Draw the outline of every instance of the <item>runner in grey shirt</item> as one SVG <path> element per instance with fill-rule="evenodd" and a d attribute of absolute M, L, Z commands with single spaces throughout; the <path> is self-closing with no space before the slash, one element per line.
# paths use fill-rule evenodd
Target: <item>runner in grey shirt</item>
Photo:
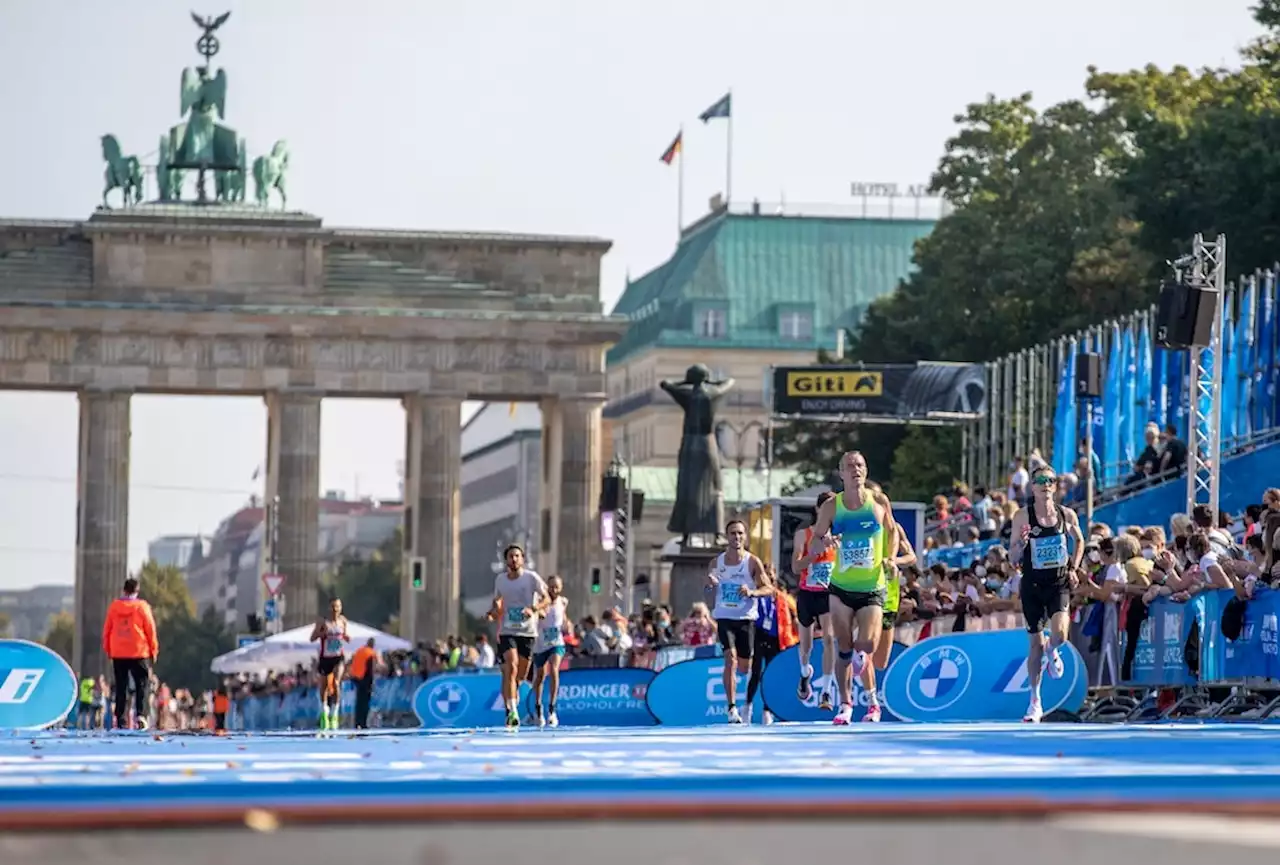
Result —
<path fill-rule="evenodd" d="M 496 577 L 493 603 L 488 615 L 490 619 L 500 621 L 497 654 L 501 664 L 502 692 L 507 711 L 506 726 L 519 727 L 518 703 L 519 686 L 528 676 L 538 624 L 538 616 L 545 611 L 549 597 L 546 585 L 538 574 L 524 567 L 525 558 L 523 548 L 513 544 L 503 552 L 507 570 Z"/>

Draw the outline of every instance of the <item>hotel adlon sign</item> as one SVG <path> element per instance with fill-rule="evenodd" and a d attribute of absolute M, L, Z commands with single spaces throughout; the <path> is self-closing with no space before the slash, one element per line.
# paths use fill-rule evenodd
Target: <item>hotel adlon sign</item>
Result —
<path fill-rule="evenodd" d="M 966 420 L 985 414 L 985 370 L 981 365 L 938 363 L 862 365 L 855 367 L 824 366 L 806 367 L 777 367 L 772 370 L 772 408 L 775 415 L 796 417 L 853 415 L 902 419 Z"/>

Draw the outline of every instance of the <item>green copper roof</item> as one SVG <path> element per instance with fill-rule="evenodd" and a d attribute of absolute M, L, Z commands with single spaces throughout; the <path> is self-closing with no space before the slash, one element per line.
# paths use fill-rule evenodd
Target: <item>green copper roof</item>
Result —
<path fill-rule="evenodd" d="M 856 325 L 871 301 L 889 292 L 910 272 L 914 242 L 932 231 L 934 220 L 847 218 L 721 213 L 687 230 L 670 260 L 627 286 L 613 313 L 634 320 L 625 338 L 607 353 L 612 364 L 649 347 L 691 346 L 813 350 L 833 344 L 836 328 Z M 700 337 L 694 327 L 696 312 L 711 305 L 724 308 L 728 332 L 719 339 Z M 811 327 L 809 338 L 782 338 L 778 315 L 791 311 L 808 314 Z"/>
<path fill-rule="evenodd" d="M 722 467 L 722 483 L 726 510 L 731 513 L 736 510 L 740 502 L 751 503 L 781 495 L 781 491 L 798 478 L 800 473 L 794 470 L 774 468 L 770 473 L 757 473 L 751 465 L 746 466 L 741 473 L 741 493 L 739 493 L 739 473 L 733 465 Z M 632 483 L 634 489 L 644 491 L 646 502 L 671 504 L 675 502 L 678 470 L 673 467 L 637 466 L 632 469 Z"/>

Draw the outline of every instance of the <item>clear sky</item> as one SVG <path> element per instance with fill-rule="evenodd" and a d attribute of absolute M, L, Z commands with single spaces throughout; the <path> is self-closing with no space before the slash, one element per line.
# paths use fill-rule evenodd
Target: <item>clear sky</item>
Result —
<path fill-rule="evenodd" d="M 226 122 L 248 139 L 250 160 L 285 138 L 291 149 L 290 203 L 336 226 L 581 233 L 611 238 L 601 296 L 611 306 L 629 273 L 639 275 L 666 258 L 676 239 L 676 172 L 657 159 L 684 123 L 687 221 L 700 215 L 725 178 L 724 124 L 701 125 L 696 116 L 732 86 L 734 99 L 734 199 L 848 206 L 850 181 L 926 182 L 966 102 L 1031 90 L 1041 106 L 1080 95 L 1087 64 L 1114 71 L 1147 64 L 1226 65 L 1255 33 L 1245 0 L 1081 0 L 1069 5 L 1003 0 L 867 2 L 860 0 L 493 0 L 466 3 L 437 0 L 219 0 L 200 15 L 232 10 L 215 63 L 229 74 Z M 3 0 L 0 4 L 0 217 L 82 219 L 99 203 L 103 174 L 98 138 L 107 132 L 148 163 L 162 133 L 178 121 L 180 71 L 198 60 L 187 6 L 163 0 Z M 251 479 L 265 449 L 265 410 L 259 400 L 141 396 L 133 399 L 129 561 L 141 562 L 149 540 L 164 533 L 209 532 L 261 485 Z M 73 580 L 77 411 L 74 395 L 0 392 L 0 589 Z M 326 400 L 323 411 L 322 487 L 391 498 L 397 494 L 396 458 L 403 452 L 403 413 L 395 402 Z"/>

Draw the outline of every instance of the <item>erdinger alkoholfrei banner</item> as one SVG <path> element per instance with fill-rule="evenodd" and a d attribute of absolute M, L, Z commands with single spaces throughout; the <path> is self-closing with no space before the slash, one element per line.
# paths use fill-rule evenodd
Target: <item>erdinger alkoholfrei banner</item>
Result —
<path fill-rule="evenodd" d="M 983 365 L 923 362 L 915 364 L 793 367 L 774 367 L 772 383 L 772 407 L 775 415 L 796 417 L 815 416 L 856 416 L 906 421 L 911 420 L 961 421 L 980 417 L 986 413 L 986 374 Z"/>

